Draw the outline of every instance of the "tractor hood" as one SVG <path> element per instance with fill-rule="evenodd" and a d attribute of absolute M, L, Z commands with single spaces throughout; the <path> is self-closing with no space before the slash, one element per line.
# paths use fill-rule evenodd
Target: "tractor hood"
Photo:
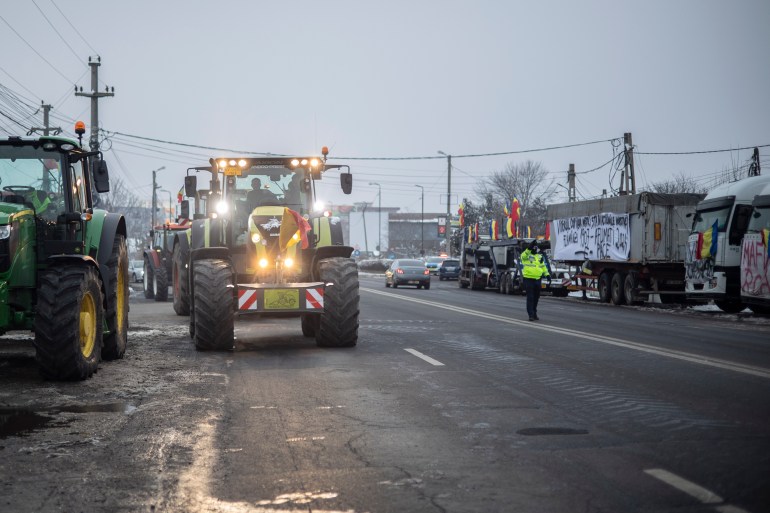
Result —
<path fill-rule="evenodd" d="M 249 217 L 249 235 L 252 241 L 267 247 L 271 250 L 277 246 L 279 240 L 281 224 L 284 211 L 284 206 L 263 206 L 254 208 Z"/>
<path fill-rule="evenodd" d="M 9 223 L 11 218 L 13 215 L 26 210 L 32 212 L 32 211 L 28 206 L 12 203 L 0 202 L 0 225 L 4 225 Z"/>

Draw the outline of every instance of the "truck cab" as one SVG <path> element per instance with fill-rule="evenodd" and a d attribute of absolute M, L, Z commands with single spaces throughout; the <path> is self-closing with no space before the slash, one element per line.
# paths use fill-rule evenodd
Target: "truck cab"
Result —
<path fill-rule="evenodd" d="M 770 204 L 770 183 L 752 200 L 752 214 L 741 247 L 741 301 L 749 307 L 754 313 L 763 314 L 770 314 L 770 254 L 768 248 L 770 244 Z"/>
<path fill-rule="evenodd" d="M 741 299 L 741 284 L 740 273 L 742 240 L 748 228 L 752 212 L 752 203 L 757 192 L 770 183 L 770 176 L 756 176 L 722 185 L 708 194 L 704 200 L 697 205 L 688 242 L 685 263 L 685 290 L 688 300 L 704 301 L 711 300 L 723 311 L 733 313 L 743 310 L 745 306 Z M 713 253 L 699 248 L 699 242 L 715 225 L 718 231 L 712 236 L 716 247 Z"/>

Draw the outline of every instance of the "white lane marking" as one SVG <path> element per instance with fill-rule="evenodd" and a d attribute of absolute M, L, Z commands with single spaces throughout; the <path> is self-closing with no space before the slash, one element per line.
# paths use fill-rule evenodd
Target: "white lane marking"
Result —
<path fill-rule="evenodd" d="M 497 315 L 450 305 L 410 297 L 361 287 L 360 290 L 397 299 L 421 304 L 451 311 L 455 313 L 461 313 L 510 324 L 582 339 L 594 341 L 625 348 L 667 357 L 755 376 L 770 379 L 770 370 L 761 368 L 675 350 L 660 348 L 641 343 L 554 326 L 517 320 Z"/>
<path fill-rule="evenodd" d="M 413 349 L 408 348 L 404 350 L 423 360 L 435 366 L 444 366 L 444 364 L 418 351 Z"/>
<path fill-rule="evenodd" d="M 718 504 L 723 502 L 722 498 L 714 493 L 698 485 L 664 469 L 646 469 L 644 472 L 685 493 L 695 498 L 704 504 Z"/>

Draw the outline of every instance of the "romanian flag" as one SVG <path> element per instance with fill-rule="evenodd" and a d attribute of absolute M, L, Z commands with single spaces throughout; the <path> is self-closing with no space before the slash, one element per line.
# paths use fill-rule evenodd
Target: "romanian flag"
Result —
<path fill-rule="evenodd" d="M 490 223 L 489 231 L 491 240 L 499 240 L 499 236 L 498 221 L 494 220 Z"/>
<path fill-rule="evenodd" d="M 769 259 L 770 257 L 770 229 L 763 229 L 762 232 L 762 241 L 767 251 L 767 255 Z"/>
<path fill-rule="evenodd" d="M 178 203 L 181 203 L 183 199 L 184 195 L 184 186 L 182 186 L 179 191 L 177 195 L 177 199 Z"/>
<path fill-rule="evenodd" d="M 718 220 L 715 220 L 711 228 L 700 234 L 698 240 L 698 258 L 701 259 L 712 258 L 716 256 L 718 245 Z"/>
<path fill-rule="evenodd" d="M 473 239 L 474 241 L 478 241 L 479 239 L 479 223 L 477 222 L 474 227 L 473 234 Z"/>
<path fill-rule="evenodd" d="M 510 217 L 515 224 L 519 219 L 520 217 L 520 205 L 519 201 L 515 196 L 512 202 L 512 207 L 510 213 Z"/>
<path fill-rule="evenodd" d="M 531 227 L 527 225 L 524 231 L 525 235 L 525 238 L 531 238 Z"/>
<path fill-rule="evenodd" d="M 550 240 L 550 222 L 546 221 L 545 230 L 545 240 Z"/>
<path fill-rule="evenodd" d="M 282 218 L 279 236 L 279 248 L 284 249 L 294 245 L 301 241 L 301 249 L 307 249 L 309 245 L 307 233 L 311 228 L 308 222 L 297 212 L 288 208 L 284 208 L 284 212 Z"/>
<path fill-rule="evenodd" d="M 506 229 L 507 237 L 511 239 L 514 235 L 514 224 L 513 220 L 509 217 L 506 221 Z"/>
<path fill-rule="evenodd" d="M 472 236 L 473 231 L 473 227 L 472 226 L 468 226 L 467 229 L 467 243 L 471 243 L 473 239 Z"/>
<path fill-rule="evenodd" d="M 460 205 L 458 210 L 459 220 L 460 225 L 462 228 L 465 224 L 464 209 L 464 203 Z"/>

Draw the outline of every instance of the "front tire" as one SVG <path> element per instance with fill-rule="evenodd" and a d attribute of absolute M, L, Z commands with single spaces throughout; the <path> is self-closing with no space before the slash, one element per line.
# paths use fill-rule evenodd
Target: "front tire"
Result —
<path fill-rule="evenodd" d="M 192 269 L 193 274 L 194 306 L 192 331 L 195 347 L 199 350 L 232 350 L 234 338 L 233 283 L 233 271 L 231 266 L 227 261 L 219 259 L 204 259 L 194 262 Z"/>
<path fill-rule="evenodd" d="M 155 301 L 162 302 L 167 301 L 168 297 L 168 273 L 162 261 L 161 265 L 155 270 L 153 283 L 154 295 Z"/>
<path fill-rule="evenodd" d="M 128 290 L 128 257 L 125 237 L 117 234 L 113 244 L 112 253 L 107 265 L 108 269 L 108 281 L 105 285 L 106 297 L 106 308 L 105 315 L 108 332 L 104 337 L 102 356 L 103 360 L 115 360 L 123 357 L 127 346 L 128 316 L 129 309 Z"/>
<path fill-rule="evenodd" d="M 318 329 L 320 316 L 319 315 L 303 314 L 301 316 L 301 327 L 303 335 L 310 338 L 315 337 Z"/>
<path fill-rule="evenodd" d="M 611 298 L 611 286 L 612 274 L 609 272 L 603 272 L 599 278 L 599 298 L 600 302 L 605 303 L 610 302 Z"/>
<path fill-rule="evenodd" d="M 190 314 L 189 277 L 186 260 L 181 253 L 180 246 L 177 245 L 173 250 L 172 265 L 173 306 L 177 315 L 186 316 Z"/>
<path fill-rule="evenodd" d="M 144 264 L 143 289 L 145 298 L 150 299 L 154 299 L 154 273 L 151 267 L 147 258 L 144 258 Z"/>
<path fill-rule="evenodd" d="M 622 272 L 616 272 L 613 276 L 611 282 L 611 300 L 614 305 L 622 305 L 626 304 L 626 298 L 624 289 L 625 285 L 626 274 Z"/>
<path fill-rule="evenodd" d="M 321 260 L 319 264 L 319 276 L 322 282 L 333 284 L 324 290 L 324 312 L 320 317 L 316 334 L 316 342 L 319 347 L 352 347 L 357 344 L 359 323 L 359 283 L 357 266 L 352 259 L 335 257 Z M 397 287 L 394 279 L 393 287 Z"/>
<path fill-rule="evenodd" d="M 84 380 L 92 376 L 97 370 L 101 356 L 104 312 L 101 285 L 96 268 L 81 265 L 63 264 L 58 267 L 46 270 L 41 274 L 35 323 L 35 338 L 36 358 L 40 371 L 44 378 L 58 380 Z"/>

